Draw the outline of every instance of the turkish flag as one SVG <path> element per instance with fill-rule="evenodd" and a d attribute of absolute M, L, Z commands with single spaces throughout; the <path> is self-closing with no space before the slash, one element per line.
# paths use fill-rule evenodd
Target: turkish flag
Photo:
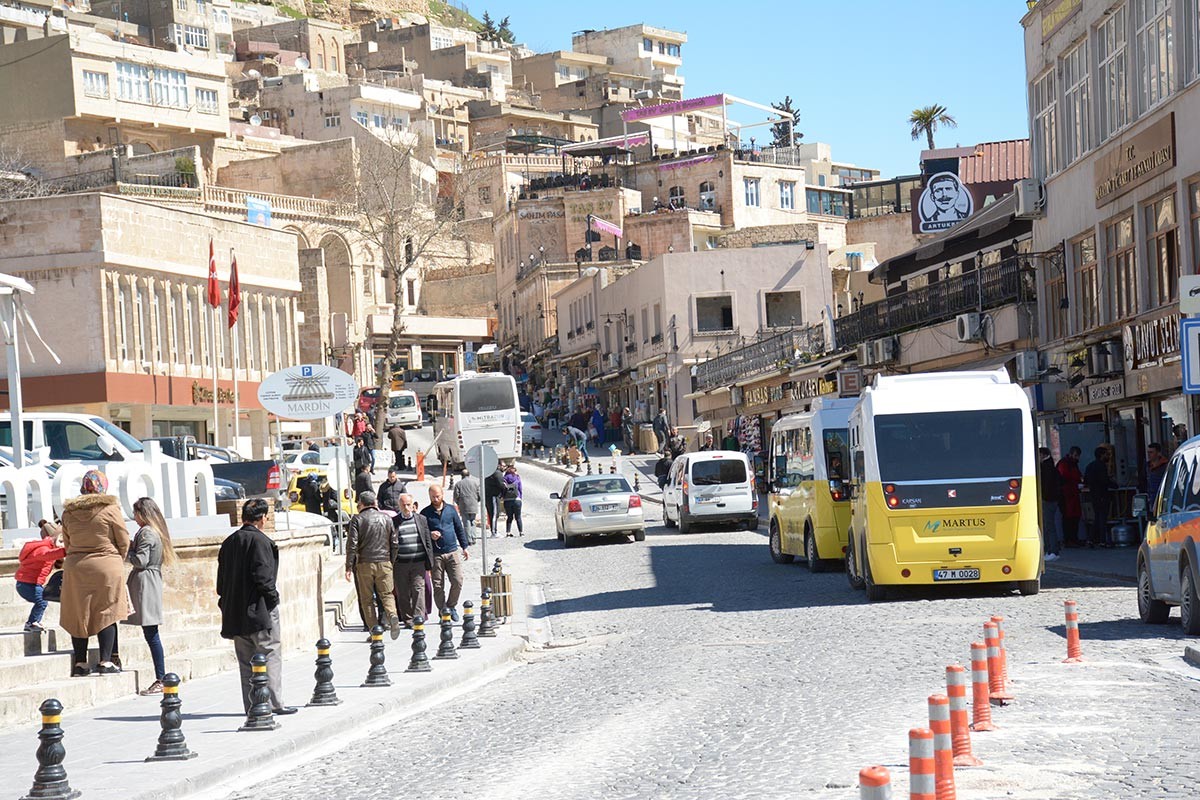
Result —
<path fill-rule="evenodd" d="M 236 257 L 231 249 L 231 270 L 229 284 L 228 321 L 229 327 L 232 328 L 237 322 L 241 302 L 240 297 L 240 287 Z"/>
<path fill-rule="evenodd" d="M 210 249 L 208 270 L 207 299 L 208 304 L 213 308 L 219 308 L 221 304 L 221 294 L 217 275 L 213 240 L 210 236 Z"/>

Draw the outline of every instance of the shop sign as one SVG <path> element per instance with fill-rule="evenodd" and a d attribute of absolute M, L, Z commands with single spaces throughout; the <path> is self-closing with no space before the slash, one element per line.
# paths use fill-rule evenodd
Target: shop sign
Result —
<path fill-rule="evenodd" d="M 793 400 L 809 399 L 828 394 L 832 394 L 838 391 L 838 386 L 836 381 L 823 378 L 815 378 L 796 382 L 792 392 Z"/>
<path fill-rule="evenodd" d="M 760 406 L 784 400 L 784 391 L 781 383 L 774 385 L 749 387 L 745 388 L 743 394 L 745 406 L 750 407 Z"/>
<path fill-rule="evenodd" d="M 213 392 L 211 388 L 204 385 L 197 381 L 193 381 L 192 388 L 192 401 L 194 405 L 211 405 L 213 402 Z M 232 405 L 234 402 L 234 394 L 232 389 L 218 388 L 217 395 L 217 403 L 224 404 Z"/>
<path fill-rule="evenodd" d="M 1083 388 L 1071 388 L 1058 391 L 1056 395 L 1055 403 L 1057 408 L 1067 408 L 1085 405 L 1088 399 L 1087 390 Z"/>
<path fill-rule="evenodd" d="M 950 229 L 970 217 L 974 211 L 974 199 L 969 189 L 963 184 L 958 175 L 951 172 L 942 172 L 931 176 L 913 209 L 916 233 L 934 233 Z"/>
<path fill-rule="evenodd" d="M 1130 371 L 1163 364 L 1168 358 L 1179 354 L 1180 314 L 1173 314 L 1156 319 L 1132 323 L 1124 327 L 1122 333 L 1126 370 Z"/>
<path fill-rule="evenodd" d="M 1172 112 L 1138 134 L 1117 144 L 1097 158 L 1094 169 L 1094 191 L 1096 206 L 1100 207 L 1114 200 L 1154 176 L 1170 170 L 1175 165 L 1174 116 Z"/>
<path fill-rule="evenodd" d="M 730 388 L 730 405 L 736 407 L 742 405 L 743 399 L 743 391 L 742 387 L 734 386 Z"/>
<path fill-rule="evenodd" d="M 561 219 L 565 217 L 565 211 L 561 208 L 523 208 L 518 210 L 518 219 L 523 220 L 532 221 L 556 219 Z"/>
<path fill-rule="evenodd" d="M 840 397 L 851 397 L 860 395 L 862 388 L 862 369 L 841 369 L 837 371 L 837 390 Z"/>
<path fill-rule="evenodd" d="M 1041 24 L 1042 41 L 1044 42 L 1056 32 L 1082 8 L 1082 0 L 1051 0 L 1043 4 L 1045 8 L 1042 13 Z"/>
<path fill-rule="evenodd" d="M 323 365 L 303 364 L 283 369 L 271 374 L 260 385 L 258 391 L 259 400 L 265 409 L 281 418 L 297 420 L 312 420 L 330 417 L 342 412 L 352 406 L 357 399 L 359 388 L 357 381 L 350 375 L 337 369 Z"/>
<path fill-rule="evenodd" d="M 1091 385 L 1087 388 L 1088 404 L 1101 404 L 1113 400 L 1123 399 L 1125 395 L 1125 383 L 1123 379 L 1117 379 Z"/>

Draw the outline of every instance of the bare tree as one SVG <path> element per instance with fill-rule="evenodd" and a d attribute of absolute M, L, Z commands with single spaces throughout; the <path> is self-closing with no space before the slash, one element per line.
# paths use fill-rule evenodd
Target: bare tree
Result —
<path fill-rule="evenodd" d="M 39 176 L 38 171 L 28 159 L 24 158 L 20 151 L 0 149 L 0 201 L 25 199 L 61 193 L 61 186 L 47 181 Z"/>
<path fill-rule="evenodd" d="M 439 179 L 430 143 L 418 139 L 413 133 L 390 131 L 385 135 L 364 134 L 357 137 L 357 160 L 353 185 L 347 187 L 345 195 L 353 205 L 352 233 L 379 257 L 384 274 L 390 282 L 393 311 L 392 327 L 385 356 L 377 365 L 377 378 L 383 397 L 392 380 L 392 365 L 398 360 L 404 331 L 407 280 L 428 264 L 429 258 L 443 251 L 445 241 L 460 237 L 463 219 L 462 180 Z M 383 432 L 386 416 L 386 402 L 379 402 L 376 411 L 376 430 Z"/>

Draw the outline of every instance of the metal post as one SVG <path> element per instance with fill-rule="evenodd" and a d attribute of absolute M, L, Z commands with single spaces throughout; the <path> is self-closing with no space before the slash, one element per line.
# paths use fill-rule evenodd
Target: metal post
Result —
<path fill-rule="evenodd" d="M 240 412 L 239 405 L 238 380 L 239 348 L 237 328 L 235 323 L 231 329 L 233 356 L 233 438 L 230 448 L 236 451 L 240 432 L 239 419 Z"/>
<path fill-rule="evenodd" d="M 213 446 L 219 446 L 218 386 L 218 376 L 219 366 L 218 343 L 216 331 L 217 320 L 216 313 L 216 308 L 210 306 L 210 336 L 212 347 L 211 357 L 213 366 Z"/>
<path fill-rule="evenodd" d="M 278 415 L 274 415 L 276 424 L 276 437 L 280 463 L 282 464 L 285 460 L 283 448 L 282 431 L 282 422 Z M 290 510 L 291 500 L 287 493 L 287 483 L 283 487 L 284 497 L 283 501 L 284 515 L 284 524 L 286 529 L 290 530 Z M 281 482 L 290 481 L 281 469 Z"/>
<path fill-rule="evenodd" d="M 24 456 L 25 448 L 22 416 L 23 410 L 19 355 L 15 289 L 7 288 L 0 292 L 0 322 L 2 322 L 6 348 L 9 407 L 11 418 L 11 434 L 13 453 L 13 464 L 18 470 L 24 466 Z"/>

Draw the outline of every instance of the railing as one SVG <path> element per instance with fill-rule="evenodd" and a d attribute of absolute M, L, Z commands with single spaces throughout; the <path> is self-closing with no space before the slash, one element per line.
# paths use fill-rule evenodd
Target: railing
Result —
<path fill-rule="evenodd" d="M 246 210 L 246 203 L 249 198 L 264 200 L 270 204 L 273 216 L 325 220 L 329 219 L 348 220 L 354 218 L 354 209 L 346 205 L 327 200 L 249 191 L 218 186 L 207 185 L 204 188 L 203 201 L 206 210 L 244 215 Z"/>
<path fill-rule="evenodd" d="M 651 337 L 650 342 L 653 345 L 658 345 L 662 343 L 664 338 L 662 333 L 656 333 Z"/>
<path fill-rule="evenodd" d="M 804 162 L 801 157 L 800 149 L 795 147 L 763 147 L 759 149 L 740 149 L 734 151 L 735 160 L 794 166 L 803 166 Z"/>
<path fill-rule="evenodd" d="M 632 342 L 627 344 L 625 348 L 625 352 L 629 354 L 633 354 L 637 351 L 637 347 L 636 343 Z"/>
<path fill-rule="evenodd" d="M 990 309 L 1020 301 L 1033 301 L 1035 294 L 1032 272 L 1022 270 L 1018 259 L 1009 259 L 1003 262 L 932 283 L 874 303 L 867 304 L 857 311 L 838 318 L 833 323 L 838 348 L 848 348 L 863 342 L 950 320 L 962 313 Z"/>
<path fill-rule="evenodd" d="M 823 325 L 814 325 L 804 328 L 792 329 L 737 349 L 696 365 L 696 375 L 699 388 L 708 389 L 731 385 L 734 381 L 772 370 L 804 360 L 808 357 L 822 354 L 826 347 Z"/>

